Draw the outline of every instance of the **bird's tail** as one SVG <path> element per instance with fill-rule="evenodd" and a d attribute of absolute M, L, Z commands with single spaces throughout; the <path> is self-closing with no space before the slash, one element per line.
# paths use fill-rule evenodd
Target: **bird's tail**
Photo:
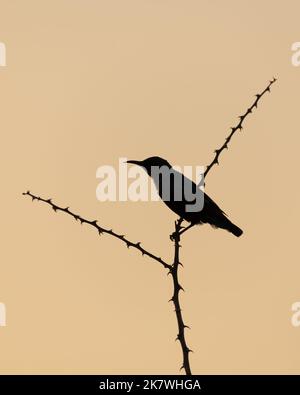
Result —
<path fill-rule="evenodd" d="M 229 221 L 230 222 L 230 226 L 226 229 L 230 232 L 237 237 L 240 237 L 243 233 L 242 229 L 241 229 L 237 226 Z"/>
<path fill-rule="evenodd" d="M 223 215 L 221 220 L 216 225 L 217 227 L 222 228 L 228 231 L 237 237 L 240 237 L 243 233 L 242 229 L 241 229 L 230 221 L 225 215 Z"/>

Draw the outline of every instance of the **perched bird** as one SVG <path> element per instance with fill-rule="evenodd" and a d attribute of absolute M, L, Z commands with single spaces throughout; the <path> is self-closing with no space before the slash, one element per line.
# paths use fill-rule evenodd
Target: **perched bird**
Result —
<path fill-rule="evenodd" d="M 144 168 L 148 174 L 153 180 L 160 197 L 169 208 L 183 219 L 191 224 L 180 233 L 182 233 L 193 225 L 207 223 L 216 228 L 221 228 L 226 230 L 238 237 L 242 235 L 243 231 L 229 220 L 226 215 L 215 202 L 192 181 L 180 173 L 173 169 L 169 162 L 162 158 L 155 156 L 142 161 L 132 160 L 128 160 L 127 163 L 135 164 Z M 178 183 L 178 178 L 181 181 Z M 201 203 L 202 196 L 202 205 Z"/>

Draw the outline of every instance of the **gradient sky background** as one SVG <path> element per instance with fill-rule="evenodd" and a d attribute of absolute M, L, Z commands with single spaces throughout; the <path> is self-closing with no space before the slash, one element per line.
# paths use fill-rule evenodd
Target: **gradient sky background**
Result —
<path fill-rule="evenodd" d="M 222 144 L 231 127 L 273 76 L 280 78 L 270 93 L 263 98 L 258 109 L 246 120 L 244 131 L 236 135 L 229 149 L 221 156 L 221 165 L 212 170 L 206 182 L 206 191 L 245 232 L 239 240 L 226 232 L 205 226 L 193 229 L 183 237 L 181 279 L 186 292 L 181 296 L 184 316 L 191 329 L 186 336 L 193 351 L 191 365 L 194 373 L 300 373 L 300 328 L 291 326 L 292 304 L 300 299 L 299 230 L 299 128 L 300 68 L 291 65 L 291 44 L 300 40 L 299 19 L 300 1 L 275 2 L 271 1 L 121 0 L 0 0 L 0 39 L 7 47 L 7 68 L 0 68 L 2 221 L 1 240 L 0 301 L 7 307 L 7 326 L 0 329 L 0 371 L 4 373 L 74 373 L 117 374 L 178 373 L 181 365 L 181 350 L 175 340 L 177 332 L 173 306 L 167 303 L 172 293 L 171 280 L 159 265 L 108 236 L 102 236 L 62 214 L 56 214 L 45 205 L 34 203 L 20 194 L 27 189 L 56 202 L 121 233 L 167 259 L 172 259 L 173 248 L 169 239 L 176 217 L 161 203 L 100 203 L 95 198 L 97 166 L 109 164 L 116 165 L 120 156 L 139 160 L 157 154 L 178 165 L 206 165 L 213 159 L 213 150 Z"/>

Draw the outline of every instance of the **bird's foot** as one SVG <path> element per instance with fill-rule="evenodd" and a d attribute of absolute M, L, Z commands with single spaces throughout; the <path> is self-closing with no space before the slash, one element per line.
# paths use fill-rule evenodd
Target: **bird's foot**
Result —
<path fill-rule="evenodd" d="M 195 226 L 195 223 L 193 223 L 191 224 L 186 227 L 181 227 L 181 230 L 178 232 L 173 232 L 170 236 L 171 241 L 175 241 L 176 239 L 176 237 L 180 239 L 180 236 L 184 233 L 189 229 L 194 226 Z"/>

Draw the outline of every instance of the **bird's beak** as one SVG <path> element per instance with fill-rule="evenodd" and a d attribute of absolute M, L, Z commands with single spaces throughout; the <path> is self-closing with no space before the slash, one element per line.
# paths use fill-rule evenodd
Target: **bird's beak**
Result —
<path fill-rule="evenodd" d="M 126 163 L 133 164 L 140 166 L 142 166 L 142 161 L 132 160 L 127 160 Z"/>

